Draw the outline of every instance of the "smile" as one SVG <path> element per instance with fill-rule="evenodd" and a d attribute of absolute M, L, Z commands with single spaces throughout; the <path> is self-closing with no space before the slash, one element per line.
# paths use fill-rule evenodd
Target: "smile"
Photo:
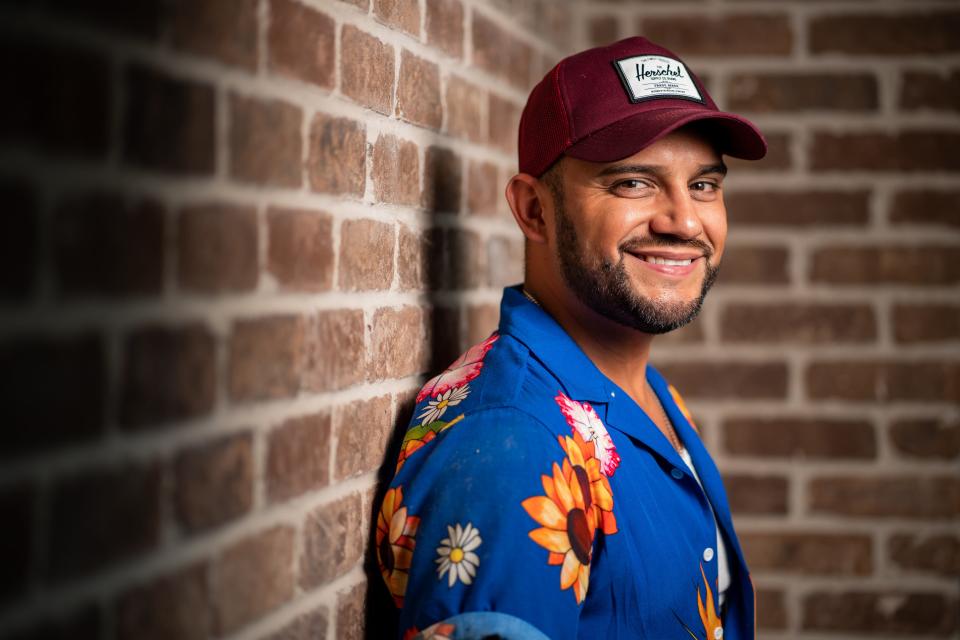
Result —
<path fill-rule="evenodd" d="M 638 258 L 646 262 L 654 264 L 678 266 L 684 266 L 689 265 L 693 262 L 693 258 L 687 259 L 670 259 L 657 256 L 641 255 L 637 255 Z"/>

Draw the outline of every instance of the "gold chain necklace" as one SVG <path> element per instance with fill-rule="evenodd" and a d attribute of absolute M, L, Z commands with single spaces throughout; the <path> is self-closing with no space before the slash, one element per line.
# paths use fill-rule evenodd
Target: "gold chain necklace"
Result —
<path fill-rule="evenodd" d="M 522 292 L 525 297 L 533 303 L 539 307 L 541 307 L 541 306 L 538 300 L 524 288 L 522 288 Z"/>

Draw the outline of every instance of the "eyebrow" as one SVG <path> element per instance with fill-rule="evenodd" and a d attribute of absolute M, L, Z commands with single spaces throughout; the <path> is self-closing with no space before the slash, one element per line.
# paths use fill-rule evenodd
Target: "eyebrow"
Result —
<path fill-rule="evenodd" d="M 665 167 L 658 165 L 612 165 L 605 168 L 598 173 L 596 177 L 603 177 L 612 175 L 633 174 L 640 174 L 661 175 L 665 173 Z M 707 174 L 716 173 L 725 176 L 728 171 L 727 167 L 722 161 L 716 164 L 701 165 L 694 177 L 699 177 Z"/>

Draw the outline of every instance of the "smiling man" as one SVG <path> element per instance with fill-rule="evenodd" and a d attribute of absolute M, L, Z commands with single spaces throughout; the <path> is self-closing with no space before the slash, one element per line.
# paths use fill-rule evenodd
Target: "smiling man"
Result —
<path fill-rule="evenodd" d="M 519 125 L 519 173 L 507 184 L 506 197 L 526 240 L 525 283 L 504 290 L 499 330 L 469 351 L 420 389 L 413 422 L 404 439 L 393 480 L 379 512 L 376 536 L 378 561 L 387 586 L 400 610 L 401 638 L 753 638 L 755 595 L 733 526 L 720 476 L 676 390 L 648 362 L 653 337 L 683 326 L 695 317 L 721 265 L 728 227 L 723 199 L 724 155 L 759 160 L 767 148 L 761 133 L 745 119 L 719 111 L 699 80 L 676 55 L 639 37 L 566 57 L 532 90 Z"/>

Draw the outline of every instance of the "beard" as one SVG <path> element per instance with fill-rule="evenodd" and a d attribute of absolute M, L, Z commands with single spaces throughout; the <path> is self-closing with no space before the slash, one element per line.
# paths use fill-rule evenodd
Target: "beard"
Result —
<path fill-rule="evenodd" d="M 557 230 L 557 242 L 562 276 L 576 297 L 586 306 L 601 315 L 623 326 L 650 334 L 662 334 L 679 328 L 691 322 L 700 311 L 704 298 L 718 276 L 720 266 L 711 264 L 712 248 L 701 240 L 686 240 L 673 236 L 652 236 L 642 244 L 646 249 L 652 246 L 694 248 L 703 252 L 706 265 L 706 271 L 699 296 L 693 300 L 681 301 L 643 297 L 634 290 L 624 261 L 630 244 L 618 246 L 619 260 L 615 262 L 602 257 L 597 267 L 588 266 L 578 240 L 578 235 L 565 211 L 562 194 L 554 192 Z"/>

